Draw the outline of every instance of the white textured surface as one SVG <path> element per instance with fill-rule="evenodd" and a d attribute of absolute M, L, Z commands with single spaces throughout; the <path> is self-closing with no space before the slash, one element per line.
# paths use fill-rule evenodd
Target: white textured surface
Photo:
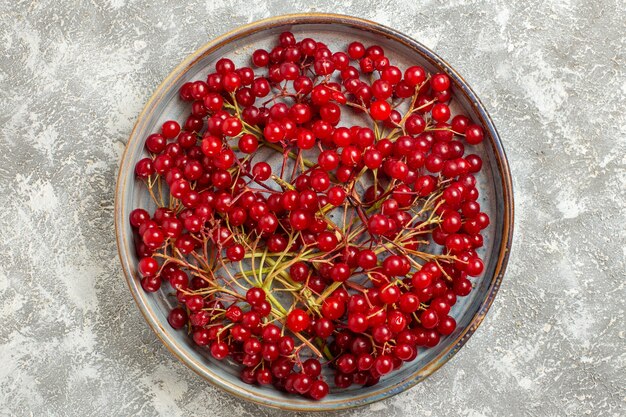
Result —
<path fill-rule="evenodd" d="M 302 11 L 333 11 L 368 18 L 403 31 L 435 50 L 468 80 L 489 110 L 505 142 L 514 178 L 516 201 L 516 231 L 509 269 L 493 308 L 471 341 L 445 366 L 421 385 L 388 401 L 342 414 L 352 416 L 530 416 L 583 415 L 622 416 L 626 414 L 626 324 L 624 320 L 626 264 L 626 45 L 624 22 L 626 7 L 621 0 L 543 2 L 467 1 L 322 2 L 314 9 L 301 0 L 288 7 L 278 1 L 192 2 L 129 0 L 78 2 L 0 0 L 0 182 L 5 196 L 0 203 L 0 415 L 193 415 L 234 416 L 288 415 L 246 404 L 214 389 L 173 358 L 143 322 L 124 283 L 117 259 L 113 227 L 113 194 L 117 168 L 125 142 L 139 111 L 159 83 L 181 59 L 210 39 L 240 24 L 278 14 Z"/>

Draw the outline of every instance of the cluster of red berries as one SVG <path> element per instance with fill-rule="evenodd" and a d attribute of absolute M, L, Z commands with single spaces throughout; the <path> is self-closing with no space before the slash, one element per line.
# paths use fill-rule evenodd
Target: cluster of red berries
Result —
<path fill-rule="evenodd" d="M 417 357 L 419 348 L 433 347 L 456 330 L 456 322 L 449 314 L 458 297 L 468 295 L 473 288 L 469 278 L 481 275 L 485 266 L 475 250 L 483 245 L 481 230 L 489 226 L 489 217 L 480 210 L 475 176 L 483 162 L 477 154 L 466 154 L 465 146 L 481 143 L 484 131 L 466 116 L 450 114 L 451 82 L 445 73 L 429 74 L 418 65 L 402 71 L 391 63 L 381 47 L 352 42 L 345 52 L 331 52 L 326 45 L 309 38 L 297 41 L 292 33 L 284 32 L 272 51 L 256 50 L 250 58 L 254 67 L 237 68 L 229 58 L 220 59 L 207 79 L 183 84 L 179 97 L 189 103 L 190 113 L 182 127 L 175 121 L 168 121 L 144 143 L 150 155 L 136 163 L 136 176 L 144 181 L 157 207 L 152 216 L 144 209 L 133 209 L 129 220 L 135 231 L 138 269 L 144 291 L 155 292 L 167 281 L 180 305 L 170 312 L 168 320 L 173 329 L 186 329 L 197 345 L 205 347 L 216 360 L 229 360 L 241 367 L 241 379 L 250 384 L 269 385 L 318 400 L 330 392 L 322 368 L 332 369 L 335 388 L 376 384 L 380 378 Z"/>

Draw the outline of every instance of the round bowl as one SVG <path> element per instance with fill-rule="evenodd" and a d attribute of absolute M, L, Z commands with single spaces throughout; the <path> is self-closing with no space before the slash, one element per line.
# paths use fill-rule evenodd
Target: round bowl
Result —
<path fill-rule="evenodd" d="M 157 336 L 176 357 L 206 380 L 234 395 L 266 406 L 299 411 L 336 410 L 365 405 L 397 394 L 419 383 L 445 363 L 464 345 L 483 320 L 496 295 L 506 267 L 513 231 L 513 198 L 510 172 L 501 141 L 491 119 L 476 95 L 455 70 L 433 52 L 418 42 L 394 30 L 372 22 L 347 16 L 326 14 L 297 14 L 266 19 L 236 29 L 206 44 L 178 65 L 157 89 L 142 111 L 129 138 L 118 175 L 115 205 L 115 224 L 119 254 L 128 285 L 140 311 Z M 469 296 L 460 298 L 451 313 L 458 323 L 457 329 L 433 348 L 420 350 L 417 359 L 382 379 L 376 386 L 337 390 L 318 402 L 284 394 L 272 388 L 247 385 L 241 381 L 233 367 L 212 359 L 205 349 L 198 348 L 184 331 L 176 331 L 167 324 L 167 315 L 172 302 L 163 289 L 153 295 L 142 291 L 136 271 L 137 260 L 133 246 L 133 233 L 128 221 L 130 211 L 135 207 L 153 208 L 145 186 L 134 178 L 134 164 L 145 155 L 143 141 L 167 119 L 181 120 L 186 105 L 178 99 L 178 89 L 185 82 L 204 78 L 219 57 L 225 56 L 242 65 L 243 52 L 249 53 L 259 47 L 267 48 L 276 40 L 279 33 L 286 30 L 292 31 L 298 39 L 309 37 L 325 42 L 333 50 L 343 49 L 350 41 L 358 40 L 367 45 L 376 43 L 382 46 L 392 61 L 402 68 L 419 64 L 431 72 L 446 72 L 453 82 L 454 103 L 485 130 L 485 140 L 471 150 L 482 156 L 484 162 L 482 172 L 477 176 L 481 207 L 491 218 L 491 224 L 484 232 L 484 247 L 479 251 L 485 262 L 485 273 L 473 283 L 475 287 Z"/>

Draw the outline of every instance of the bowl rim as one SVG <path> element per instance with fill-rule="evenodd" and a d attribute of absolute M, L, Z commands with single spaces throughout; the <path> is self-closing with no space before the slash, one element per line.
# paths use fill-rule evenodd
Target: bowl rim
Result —
<path fill-rule="evenodd" d="M 327 13 L 296 13 L 262 19 L 236 28 L 206 43 L 178 64 L 160 84 L 146 103 L 134 125 L 122 156 L 116 182 L 114 218 L 118 254 L 127 283 L 134 300 L 147 323 L 164 345 L 177 359 L 213 385 L 221 388 L 232 395 L 264 406 L 293 411 L 331 411 L 359 407 L 388 398 L 415 386 L 450 360 L 467 341 L 480 325 L 493 302 L 503 279 L 511 249 L 514 224 L 514 210 L 513 187 L 508 161 L 498 133 L 491 118 L 479 98 L 460 75 L 449 64 L 428 48 L 417 41 L 395 30 L 381 24 L 352 16 Z M 184 349 L 171 338 L 147 302 L 146 295 L 139 291 L 131 267 L 131 257 L 123 235 L 126 219 L 122 217 L 126 182 L 130 176 L 124 174 L 124 169 L 129 163 L 127 156 L 129 149 L 136 147 L 136 142 L 142 140 L 137 134 L 138 127 L 158 100 L 162 98 L 167 87 L 183 75 L 200 59 L 218 48 L 251 34 L 275 27 L 298 24 L 337 24 L 379 34 L 413 49 L 433 65 L 446 72 L 460 88 L 458 88 L 474 106 L 482 124 L 489 132 L 490 144 L 493 148 L 500 177 L 503 196 L 503 233 L 495 269 L 484 299 L 468 325 L 442 352 L 423 367 L 417 370 L 404 380 L 380 390 L 343 400 L 316 402 L 304 399 L 276 399 L 269 396 L 260 396 L 240 385 L 231 384 L 212 371 L 204 364 L 196 361 L 185 353 Z"/>

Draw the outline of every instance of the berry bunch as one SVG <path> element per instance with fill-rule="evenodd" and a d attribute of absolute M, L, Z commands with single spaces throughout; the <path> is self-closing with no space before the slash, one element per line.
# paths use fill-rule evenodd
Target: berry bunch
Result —
<path fill-rule="evenodd" d="M 345 388 L 353 384 L 370 385 L 418 355 L 418 348 L 432 347 L 456 329 L 456 322 L 449 314 L 458 297 L 468 295 L 473 288 L 469 278 L 480 276 L 485 266 L 475 250 L 483 245 L 481 231 L 489 225 L 489 217 L 480 210 L 475 175 L 483 166 L 480 156 L 466 153 L 466 146 L 480 144 L 484 131 L 464 115 L 451 115 L 451 81 L 445 73 L 429 74 L 419 65 L 402 70 L 392 64 L 381 47 L 352 42 L 345 52 L 331 52 L 326 45 L 309 38 L 297 41 L 292 33 L 283 32 L 272 51 L 254 50 L 250 67 L 237 68 L 229 58 L 220 59 L 207 79 L 183 84 L 179 98 L 189 103 L 190 113 L 182 125 L 170 120 L 144 142 L 150 155 L 136 163 L 135 176 L 144 181 L 157 207 L 152 214 L 138 207 L 130 213 L 139 261 L 137 268 L 144 291 L 155 292 L 167 281 L 179 305 L 170 312 L 168 320 L 174 329 L 186 329 L 197 345 L 206 348 L 216 360 L 228 360 L 240 368 L 243 382 L 266 385 L 317 400 L 329 394 L 328 376 L 334 374 L 333 387 Z"/>

